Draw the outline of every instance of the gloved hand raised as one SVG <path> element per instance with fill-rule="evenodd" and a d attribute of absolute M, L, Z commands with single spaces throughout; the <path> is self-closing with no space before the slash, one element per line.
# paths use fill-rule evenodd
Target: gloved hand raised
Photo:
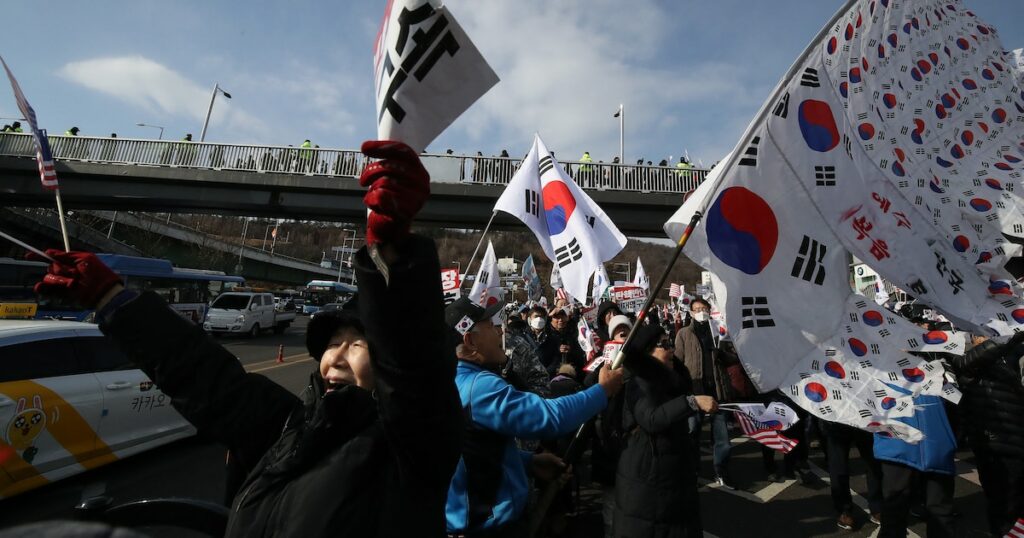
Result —
<path fill-rule="evenodd" d="M 421 208 L 429 195 L 429 176 L 416 153 L 404 143 L 395 141 L 365 141 L 360 149 L 365 155 L 382 160 L 369 164 L 363 171 L 359 180 L 361 186 L 370 187 L 363 201 L 372 211 L 368 218 L 367 231 L 367 243 L 371 245 L 383 242 L 393 242 L 408 235 L 412 220 Z"/>
<path fill-rule="evenodd" d="M 91 252 L 67 252 L 55 249 L 48 249 L 45 253 L 55 259 L 57 263 L 50 263 L 47 274 L 34 287 L 35 292 L 40 295 L 70 299 L 84 308 L 94 308 L 103 296 L 115 286 L 122 283 L 120 278 Z M 25 258 L 37 261 L 46 261 L 45 258 L 30 252 Z"/>

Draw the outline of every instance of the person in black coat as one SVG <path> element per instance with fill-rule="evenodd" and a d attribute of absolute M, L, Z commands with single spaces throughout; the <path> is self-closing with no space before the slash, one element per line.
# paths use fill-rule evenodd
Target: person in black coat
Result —
<path fill-rule="evenodd" d="M 623 428 L 627 432 L 626 446 L 618 463 L 616 481 L 616 508 L 614 518 L 614 536 L 626 538 L 670 538 L 703 536 L 697 488 L 697 473 L 687 418 L 699 410 L 708 413 L 717 411 L 717 403 L 712 396 L 693 396 L 691 381 L 684 366 L 673 357 L 673 343 L 659 325 L 647 324 L 639 328 L 626 352 L 625 363 L 629 377 L 626 387 Z"/>
<path fill-rule="evenodd" d="M 1017 519 L 1024 516 L 1024 417 L 1024 387 L 1021 376 L 1021 358 L 1024 354 L 1024 333 L 1018 333 L 1003 345 L 976 335 L 973 339 L 974 346 L 962 356 L 950 356 L 950 362 L 957 376 L 962 395 L 959 407 L 962 414 L 961 422 L 976 458 L 979 476 L 987 502 L 988 520 L 992 536 L 1004 536 Z"/>
<path fill-rule="evenodd" d="M 118 277 L 90 253 L 48 251 L 56 260 L 36 290 L 44 294 L 71 296 L 87 307 L 96 307 L 100 327 L 172 400 L 172 405 L 204 435 L 224 443 L 247 475 L 231 506 L 226 536 L 446 536 L 445 505 L 450 481 L 460 457 L 461 406 L 454 382 L 455 369 L 454 342 L 445 338 L 444 307 L 439 288 L 439 262 L 432 240 L 409 235 L 409 223 L 429 194 L 429 178 L 412 149 L 396 142 L 369 142 L 362 145 L 365 154 L 382 160 L 368 166 L 359 181 L 370 188 L 365 203 L 374 211 L 368 219 L 367 245 L 355 255 L 355 268 L 359 281 L 358 316 L 343 312 L 320 316 L 310 324 L 306 347 L 318 364 L 301 399 L 262 375 L 247 373 L 237 359 L 196 325 L 172 311 L 156 293 L 124 290 Z M 402 312 L 416 313 L 416 323 L 401 323 Z"/>

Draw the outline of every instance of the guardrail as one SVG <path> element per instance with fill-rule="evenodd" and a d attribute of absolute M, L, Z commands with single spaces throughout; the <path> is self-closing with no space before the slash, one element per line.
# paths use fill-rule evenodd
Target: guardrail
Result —
<path fill-rule="evenodd" d="M 357 177 L 369 160 L 357 150 L 267 146 L 115 138 L 52 136 L 48 138 L 56 161 L 78 161 L 110 164 L 224 170 L 334 177 Z M 706 178 L 708 170 L 694 168 L 680 169 L 669 167 L 562 161 L 562 165 L 578 185 L 585 189 L 644 192 L 685 193 L 693 190 Z M 521 159 L 494 157 L 423 154 L 421 158 L 435 182 L 501 185 L 508 183 L 520 165 Z M 30 134 L 0 133 L 0 156 L 35 158 L 34 145 Z"/>

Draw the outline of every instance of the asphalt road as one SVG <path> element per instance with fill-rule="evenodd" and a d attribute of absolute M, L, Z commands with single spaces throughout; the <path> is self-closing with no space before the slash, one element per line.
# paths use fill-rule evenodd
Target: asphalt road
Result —
<path fill-rule="evenodd" d="M 165 446 L 0 502 L 0 527 L 49 519 L 72 517 L 74 505 L 83 499 L 99 495 L 111 496 L 117 503 L 146 498 L 167 497 L 185 497 L 218 502 L 223 502 L 224 448 L 203 438 L 193 438 Z M 812 446 L 811 461 L 818 476 L 807 485 L 795 480 L 779 484 L 768 481 L 761 467 L 761 455 L 756 443 L 737 437 L 733 451 L 733 473 L 741 489 L 735 492 L 705 485 L 701 490 L 701 510 L 707 537 L 869 537 L 877 533 L 877 527 L 869 522 L 865 513 L 856 514 L 860 526 L 851 532 L 838 529 L 830 498 L 826 464 L 820 449 Z M 301 318 L 282 335 L 265 334 L 254 340 L 237 337 L 222 337 L 218 340 L 236 355 L 249 371 L 263 374 L 296 394 L 304 388 L 315 365 L 305 352 L 303 336 L 308 318 Z M 959 475 L 956 480 L 956 510 L 960 513 L 957 537 L 985 536 L 984 497 L 978 484 L 970 452 L 958 453 Z M 584 483 L 580 489 L 578 509 L 567 518 L 569 526 L 564 536 L 601 536 L 600 492 Z M 851 482 L 855 502 L 867 508 L 862 495 L 867 490 L 858 457 L 852 455 L 854 474 Z M 926 536 L 924 522 L 912 518 L 911 536 Z M 710 453 L 704 453 L 703 474 L 709 476 L 711 471 Z M 281 344 L 283 348 L 284 363 L 275 362 Z"/>

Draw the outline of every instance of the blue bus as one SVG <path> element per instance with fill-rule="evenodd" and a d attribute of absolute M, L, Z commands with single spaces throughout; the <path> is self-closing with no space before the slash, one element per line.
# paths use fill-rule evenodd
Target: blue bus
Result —
<path fill-rule="evenodd" d="M 303 315 L 310 315 L 318 312 L 323 305 L 331 303 L 343 303 L 350 299 L 357 291 L 357 287 L 352 285 L 334 281 L 316 280 L 308 282 L 305 289 L 302 293 L 302 297 L 305 301 L 302 308 Z"/>
<path fill-rule="evenodd" d="M 148 290 L 158 293 L 177 311 L 187 318 L 201 324 L 205 317 L 209 302 L 219 294 L 244 284 L 243 277 L 227 275 L 223 272 L 174 267 L 169 260 L 108 254 L 96 254 L 99 258 L 123 279 L 126 287 L 140 292 Z M 37 300 L 32 291 L 32 285 L 40 280 L 46 271 L 47 263 L 0 258 L 0 302 L 33 302 Z M 81 321 L 87 318 L 92 311 L 65 305 L 52 303 L 43 298 L 38 298 L 38 307 L 35 314 L 35 318 L 55 318 Z"/>

